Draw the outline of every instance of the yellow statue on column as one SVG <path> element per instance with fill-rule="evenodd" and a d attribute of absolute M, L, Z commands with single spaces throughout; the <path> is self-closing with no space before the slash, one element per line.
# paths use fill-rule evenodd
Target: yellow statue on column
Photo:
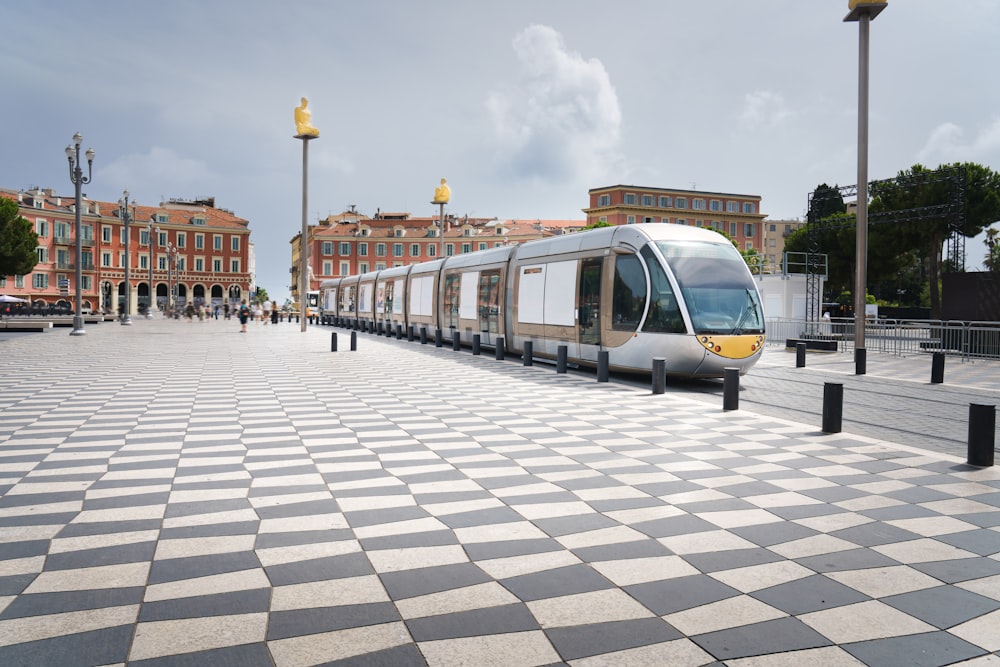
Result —
<path fill-rule="evenodd" d="M 311 125 L 311 111 L 307 108 L 308 104 L 308 98 L 302 97 L 300 106 L 295 108 L 294 114 L 297 131 L 297 135 L 313 136 L 318 137 L 321 132 Z"/>
<path fill-rule="evenodd" d="M 433 199 L 432 203 L 437 204 L 447 204 L 450 199 L 450 189 L 444 177 L 440 180 L 441 185 L 435 189 L 434 199 Z"/>

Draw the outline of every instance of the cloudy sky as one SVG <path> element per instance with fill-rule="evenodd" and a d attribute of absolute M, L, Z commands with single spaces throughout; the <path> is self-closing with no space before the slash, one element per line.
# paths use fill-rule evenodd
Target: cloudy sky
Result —
<path fill-rule="evenodd" d="M 322 137 L 310 143 L 309 221 L 356 206 L 363 213 L 408 211 L 420 217 L 437 213 L 429 202 L 442 176 L 452 187 L 451 213 L 484 217 L 582 219 L 589 188 L 620 183 L 759 195 L 770 219 L 801 218 L 815 185 L 856 183 L 858 25 L 844 22 L 848 0 L 643 0 L 369 1 L 175 0 L 34 0 L 0 2 L 0 100 L 0 187 L 49 187 L 72 195 L 63 149 L 78 130 L 97 154 L 88 196 L 114 201 L 126 186 L 141 204 L 214 196 L 219 205 L 250 221 L 257 253 L 259 283 L 280 300 L 288 293 L 289 240 L 301 227 L 301 142 L 294 139 L 293 109 L 306 95 Z M 953 161 L 974 161 L 1000 171 L 1000 0 L 893 0 L 871 26 L 870 178 L 888 178 L 918 162 L 930 167 Z M 970 264 L 981 256 L 981 241 L 969 241 Z"/>

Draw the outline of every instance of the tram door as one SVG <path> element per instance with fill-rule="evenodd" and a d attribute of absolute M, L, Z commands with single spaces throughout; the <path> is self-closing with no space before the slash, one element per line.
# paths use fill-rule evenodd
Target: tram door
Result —
<path fill-rule="evenodd" d="M 494 341 L 490 334 L 495 335 L 499 333 L 499 303 L 500 281 L 500 269 L 483 271 L 479 273 L 478 290 L 478 304 L 479 331 L 487 334 L 485 342 L 492 345 Z"/>
<path fill-rule="evenodd" d="M 585 360 L 596 361 L 601 342 L 601 291 L 603 258 L 589 258 L 581 261 L 580 270 L 578 309 L 578 327 L 581 358 Z"/>

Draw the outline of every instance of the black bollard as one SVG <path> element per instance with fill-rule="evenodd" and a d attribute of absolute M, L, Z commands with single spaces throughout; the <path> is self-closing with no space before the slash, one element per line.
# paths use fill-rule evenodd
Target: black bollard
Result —
<path fill-rule="evenodd" d="M 413 342 L 415 338 L 414 326 L 412 324 L 407 326 L 407 338 L 408 342 Z"/>
<path fill-rule="evenodd" d="M 480 334 L 473 334 L 472 339 L 472 355 L 476 356 L 480 355 L 480 348 L 481 338 Z"/>
<path fill-rule="evenodd" d="M 728 367 L 724 369 L 724 384 L 723 407 L 724 411 L 739 410 L 739 368 Z"/>
<path fill-rule="evenodd" d="M 440 328 L 435 328 L 435 347 L 440 348 L 443 346 L 443 341 L 442 332 Z"/>
<path fill-rule="evenodd" d="M 996 414 L 995 405 L 970 404 L 969 409 L 968 444 L 967 464 L 975 466 L 987 467 L 994 466 Z"/>
<path fill-rule="evenodd" d="M 496 341 L 495 354 L 495 359 L 499 361 L 504 360 L 505 356 L 505 344 L 504 337 L 497 337 Z"/>
<path fill-rule="evenodd" d="M 945 354 L 942 352 L 934 352 L 932 358 L 931 383 L 936 384 L 943 383 L 944 379 L 945 359 Z"/>
<path fill-rule="evenodd" d="M 666 367 L 665 358 L 659 357 L 654 357 L 652 361 L 652 394 L 664 394 L 666 386 Z"/>
<path fill-rule="evenodd" d="M 804 368 L 806 365 L 806 360 L 807 344 L 803 342 L 797 342 L 796 345 L 796 368 Z"/>
<path fill-rule="evenodd" d="M 597 381 L 600 382 L 609 382 L 609 352 L 606 350 L 600 350 L 598 354 Z"/>
<path fill-rule="evenodd" d="M 296 317 L 296 323 L 300 323 L 300 314 L 297 314 Z"/>
<path fill-rule="evenodd" d="M 426 345 L 428 341 L 428 334 L 426 326 L 421 326 L 420 331 L 420 342 L 422 345 Z"/>
<path fill-rule="evenodd" d="M 822 431 L 825 433 L 837 433 L 841 432 L 842 425 L 843 405 L 843 384 L 826 382 L 824 386 L 822 424 Z"/>
<path fill-rule="evenodd" d="M 332 331 L 331 336 L 331 352 L 336 352 L 337 350 L 337 333 Z"/>
<path fill-rule="evenodd" d="M 564 345 L 559 345 L 557 348 L 557 366 L 556 364 L 557 373 L 564 374 L 567 372 L 567 364 L 568 346 Z"/>
<path fill-rule="evenodd" d="M 452 332 L 452 347 L 453 351 L 459 351 L 461 347 L 460 338 L 460 333 L 453 329 Z"/>
<path fill-rule="evenodd" d="M 397 340 L 401 340 L 403 336 L 402 325 L 403 324 L 397 323 L 395 329 L 395 337 Z"/>
<path fill-rule="evenodd" d="M 523 365 L 526 366 L 532 366 L 533 362 L 533 341 L 525 341 L 522 355 Z"/>
<path fill-rule="evenodd" d="M 357 332 L 352 330 L 351 335 L 351 340 L 350 347 L 351 351 L 357 351 Z"/>
<path fill-rule="evenodd" d="M 866 375 L 866 348 L 855 348 L 855 375 Z"/>

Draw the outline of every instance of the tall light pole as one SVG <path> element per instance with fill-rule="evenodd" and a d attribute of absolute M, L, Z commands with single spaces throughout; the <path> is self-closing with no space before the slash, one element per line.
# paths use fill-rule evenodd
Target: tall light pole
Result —
<path fill-rule="evenodd" d="M 864 375 L 866 371 L 865 328 L 866 323 L 867 265 L 868 185 L 868 127 L 869 57 L 870 23 L 887 5 L 887 0 L 849 0 L 849 13 L 843 21 L 859 23 L 858 119 L 856 246 L 856 270 L 854 296 L 855 322 L 855 371 L 857 375 Z"/>
<path fill-rule="evenodd" d="M 123 222 L 124 230 L 125 262 L 125 302 L 124 311 L 121 321 L 121 325 L 131 325 L 132 323 L 130 316 L 131 307 L 130 262 L 130 241 L 129 226 L 131 221 L 132 215 L 129 210 L 129 200 L 130 194 L 127 189 L 123 191 L 123 196 L 119 201 L 119 215 Z M 134 212 L 135 202 L 132 202 Z"/>
<path fill-rule="evenodd" d="M 174 287 L 173 280 L 176 278 L 174 270 L 178 250 L 171 242 L 167 242 L 167 260 L 168 286 L 167 305 L 166 309 L 168 319 L 173 317 L 174 313 Z"/>
<path fill-rule="evenodd" d="M 435 190 L 434 197 L 431 203 L 439 205 L 439 239 L 440 255 L 441 259 L 445 259 L 444 246 L 444 227 L 445 223 L 444 212 L 444 205 L 450 201 L 450 188 L 447 184 L 447 180 L 442 178 L 439 186 Z"/>
<path fill-rule="evenodd" d="M 307 213 L 308 191 L 308 142 L 319 137 L 320 131 L 311 124 L 311 113 L 308 109 L 308 101 L 307 97 L 302 97 L 300 106 L 295 108 L 294 116 L 296 125 L 296 134 L 294 138 L 301 140 L 303 148 L 302 157 L 302 211 L 298 289 L 300 302 L 300 331 L 304 333 L 307 329 L 308 251 L 308 234 Z"/>
<path fill-rule="evenodd" d="M 75 185 L 75 233 L 76 237 L 75 250 L 75 301 L 73 325 L 70 335 L 86 335 L 82 311 L 82 225 L 81 220 L 82 198 L 82 185 L 92 182 L 92 164 L 95 154 L 94 149 L 88 149 L 85 153 L 88 165 L 88 175 L 84 179 L 80 157 L 80 148 L 83 139 L 81 134 L 78 132 L 73 135 L 73 144 L 65 149 L 69 164 L 71 182 Z"/>
<path fill-rule="evenodd" d="M 147 305 L 146 319 L 152 319 L 152 311 L 156 302 L 156 296 L 153 284 L 153 268 L 155 256 L 154 245 L 154 231 L 155 231 L 157 242 L 160 231 L 159 227 L 155 227 L 155 217 L 151 217 L 150 221 L 147 224 L 147 238 L 149 245 L 149 302 Z"/>

